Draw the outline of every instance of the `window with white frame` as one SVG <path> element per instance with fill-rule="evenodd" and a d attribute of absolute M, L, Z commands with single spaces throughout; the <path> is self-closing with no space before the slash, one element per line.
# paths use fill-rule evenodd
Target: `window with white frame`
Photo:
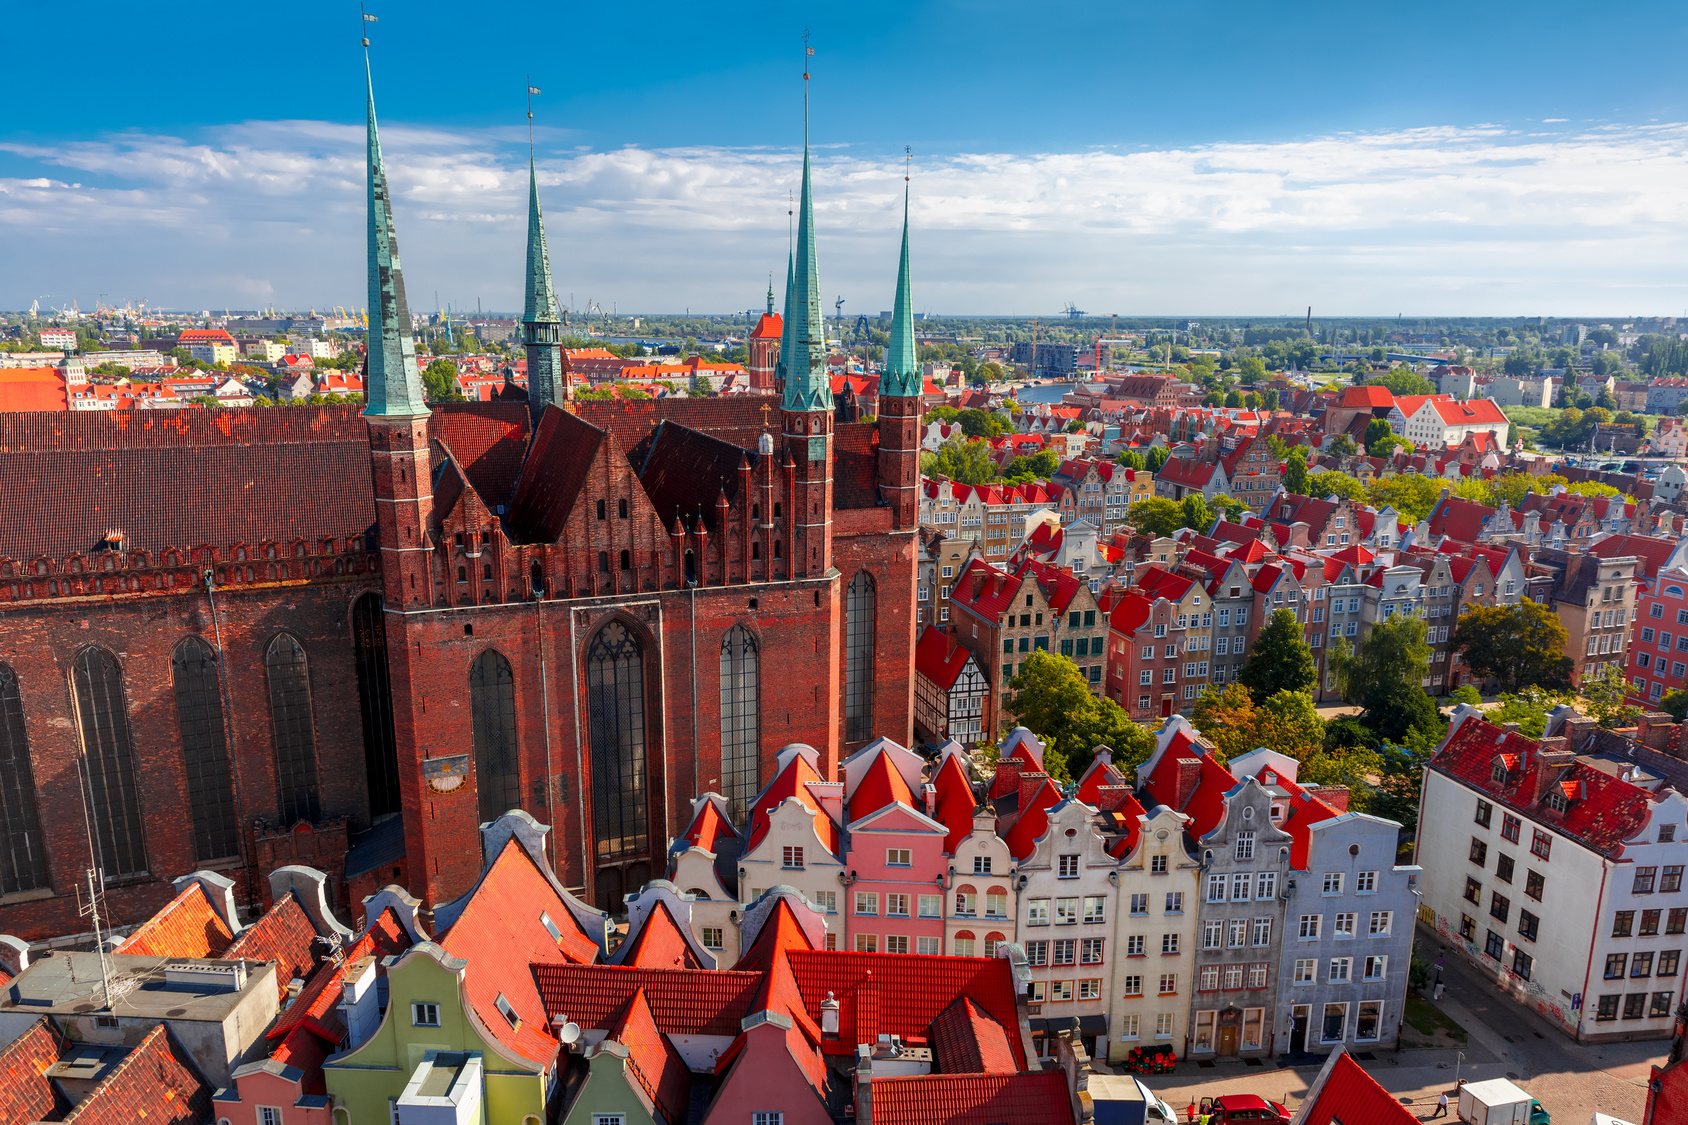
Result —
<path fill-rule="evenodd" d="M 755 1111 L 753 1115 L 752 1125 L 784 1125 L 783 1118 L 783 1111 Z"/>
<path fill-rule="evenodd" d="M 1363 871 L 1357 873 L 1355 889 L 1356 893 L 1363 894 L 1376 893 L 1377 889 L 1378 871 Z"/>
<path fill-rule="evenodd" d="M 1295 984 L 1312 984 L 1315 979 L 1317 960 L 1310 958 L 1300 959 L 1295 960 L 1293 982 Z"/>
<path fill-rule="evenodd" d="M 1380 981 L 1386 979 L 1386 975 L 1388 956 L 1368 956 L 1363 961 L 1364 981 Z"/>
<path fill-rule="evenodd" d="M 1351 979 L 1352 957 L 1330 958 L 1328 979 L 1328 983 L 1348 983 Z"/>
<path fill-rule="evenodd" d="M 1222 874 L 1208 875 L 1207 884 L 1206 902 L 1215 903 L 1226 901 L 1226 890 L 1228 883 L 1227 877 Z"/>
<path fill-rule="evenodd" d="M 1322 891 L 1323 895 L 1338 895 L 1342 894 L 1343 878 L 1343 873 L 1339 872 L 1324 873 Z"/>
<path fill-rule="evenodd" d="M 1264 947 L 1270 945 L 1273 925 L 1273 919 L 1269 917 L 1260 917 L 1253 919 L 1252 930 L 1252 945 L 1256 947 Z"/>
<path fill-rule="evenodd" d="M 1276 895 L 1277 872 L 1261 872 L 1257 874 L 1255 898 L 1259 900 L 1272 900 Z"/>
<path fill-rule="evenodd" d="M 1223 922 L 1219 920 L 1207 920 L 1203 926 L 1203 950 L 1216 950 L 1222 948 L 1223 940 Z"/>
<path fill-rule="evenodd" d="M 1130 1014 L 1121 1017 L 1120 1028 L 1120 1039 L 1125 1040 L 1136 1040 L 1140 1038 L 1139 1030 L 1140 1026 L 1138 1015 Z"/>
<path fill-rule="evenodd" d="M 413 1026 L 422 1027 L 440 1027 L 439 1007 L 437 1003 L 427 1002 L 413 1002 L 411 1006 Z"/>
<path fill-rule="evenodd" d="M 1385 936 L 1390 933 L 1392 921 L 1392 911 L 1378 911 L 1370 913 L 1369 920 L 1368 933 L 1373 936 Z"/>
<path fill-rule="evenodd" d="M 1239 861 L 1253 860 L 1256 834 L 1252 831 L 1238 832 L 1235 844 L 1235 859 Z M 1243 876 L 1246 882 L 1248 876 Z"/>
<path fill-rule="evenodd" d="M 1353 938 L 1355 934 L 1356 913 L 1336 913 L 1333 920 L 1333 936 L 1337 938 Z"/>
<path fill-rule="evenodd" d="M 1322 914 L 1300 915 L 1298 936 L 1298 940 L 1315 940 L 1319 938 L 1322 919 Z"/>
<path fill-rule="evenodd" d="M 940 951 L 940 939 L 936 937 L 917 937 L 916 942 L 917 955 L 937 955 Z"/>
<path fill-rule="evenodd" d="M 1162 1012 L 1156 1014 L 1156 1039 L 1170 1039 L 1173 1038 L 1175 1013 Z"/>

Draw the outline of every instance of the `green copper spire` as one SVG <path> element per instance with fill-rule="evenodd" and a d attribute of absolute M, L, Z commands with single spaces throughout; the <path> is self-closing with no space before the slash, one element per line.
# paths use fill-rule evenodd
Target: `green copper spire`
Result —
<path fill-rule="evenodd" d="M 789 361 L 793 351 L 793 304 L 794 252 L 788 250 L 788 271 L 785 290 L 780 351 L 776 363 L 776 380 L 783 385 L 789 375 Z"/>
<path fill-rule="evenodd" d="M 406 299 L 388 189 L 378 135 L 371 74 L 366 50 L 368 214 L 368 307 L 366 393 L 365 417 L 411 418 L 429 415 L 415 354 L 410 313 Z"/>
<path fill-rule="evenodd" d="M 909 239 L 909 206 L 907 180 L 905 176 L 905 212 L 900 262 L 892 322 L 884 370 L 880 383 L 879 392 L 881 396 L 918 397 L 923 392 L 923 380 L 916 363 L 916 354 L 913 324 Z"/>
<path fill-rule="evenodd" d="M 807 93 L 805 88 L 805 139 L 792 286 L 787 306 L 787 322 L 791 349 L 788 353 L 782 348 L 781 362 L 786 371 L 782 409 L 794 412 L 831 411 L 833 407 L 826 357 L 825 328 L 817 266 L 807 116 Z"/>
<path fill-rule="evenodd" d="M 530 201 L 528 227 L 526 297 L 522 322 L 523 340 L 527 361 L 527 392 L 529 402 L 536 420 L 547 404 L 560 403 L 564 397 L 561 345 L 561 326 L 552 279 L 542 214 L 537 192 L 536 168 L 530 151 Z"/>

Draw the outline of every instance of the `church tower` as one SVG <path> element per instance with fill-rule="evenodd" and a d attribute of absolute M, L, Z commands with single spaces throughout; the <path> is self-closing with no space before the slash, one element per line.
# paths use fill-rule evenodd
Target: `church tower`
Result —
<path fill-rule="evenodd" d="M 561 405 L 569 395 L 561 348 L 561 327 L 552 280 L 541 209 L 538 197 L 535 165 L 530 151 L 530 203 L 529 207 L 525 305 L 522 320 L 523 341 L 527 363 L 527 394 L 535 427 L 547 403 Z"/>
<path fill-rule="evenodd" d="M 782 426 L 786 456 L 794 468 L 790 527 L 794 530 L 791 577 L 820 577 L 832 570 L 832 512 L 833 408 L 816 252 L 807 115 L 807 77 L 805 73 L 805 130 L 803 164 L 796 242 L 785 317 L 786 346 L 782 346 L 780 363 L 785 373 L 782 402 Z"/>
<path fill-rule="evenodd" d="M 905 175 L 905 212 L 900 261 L 893 315 L 884 368 L 878 388 L 879 433 L 878 474 L 883 497 L 893 512 L 894 526 L 900 530 L 914 529 L 916 523 L 921 421 L 924 381 L 916 362 L 910 269 L 908 179 Z"/>
<path fill-rule="evenodd" d="M 411 319 L 404 288 L 390 198 L 379 141 L 366 41 L 367 113 L 368 325 L 364 415 L 368 424 L 377 510 L 377 530 L 387 611 L 422 609 L 431 605 L 434 597 L 428 534 L 432 504 L 427 408 L 415 353 Z"/>

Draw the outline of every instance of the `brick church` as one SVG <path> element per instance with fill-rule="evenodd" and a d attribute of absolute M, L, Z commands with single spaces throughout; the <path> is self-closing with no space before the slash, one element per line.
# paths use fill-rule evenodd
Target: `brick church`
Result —
<path fill-rule="evenodd" d="M 368 112 L 369 326 L 365 406 L 0 416 L 0 472 L 9 498 L 0 528 L 0 931 L 34 939 L 86 929 L 77 909 L 97 868 L 114 924 L 144 919 L 172 896 L 171 879 L 207 867 L 234 879 L 242 906 L 261 904 L 269 869 L 296 861 L 330 872 L 342 902 L 398 881 L 432 908 L 467 891 L 481 869 L 477 825 L 515 807 L 546 823 L 557 871 L 607 911 L 660 870 L 669 840 L 685 829 L 694 794 L 716 790 L 740 810 L 772 776 L 776 752 L 791 741 L 816 746 L 825 772 L 875 736 L 911 739 L 920 378 L 915 367 L 905 225 L 897 310 L 876 423 L 838 421 L 827 374 L 807 140 L 798 226 L 783 315 L 762 318 L 755 365 L 772 369 L 775 393 L 700 400 L 574 401 L 532 169 L 523 339 L 529 380 L 489 403 L 426 405 L 423 399 L 371 91 Z"/>

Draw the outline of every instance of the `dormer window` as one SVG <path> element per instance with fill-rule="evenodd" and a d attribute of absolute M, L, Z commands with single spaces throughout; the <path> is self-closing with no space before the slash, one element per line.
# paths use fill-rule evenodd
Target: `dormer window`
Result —
<path fill-rule="evenodd" d="M 1555 788 L 1547 796 L 1547 805 L 1553 812 L 1562 814 L 1568 809 L 1568 801 L 1562 790 Z"/>
<path fill-rule="evenodd" d="M 1504 764 L 1501 760 L 1497 759 L 1493 765 L 1491 771 L 1491 780 L 1496 783 L 1504 783 L 1507 776 L 1507 770 Z"/>

